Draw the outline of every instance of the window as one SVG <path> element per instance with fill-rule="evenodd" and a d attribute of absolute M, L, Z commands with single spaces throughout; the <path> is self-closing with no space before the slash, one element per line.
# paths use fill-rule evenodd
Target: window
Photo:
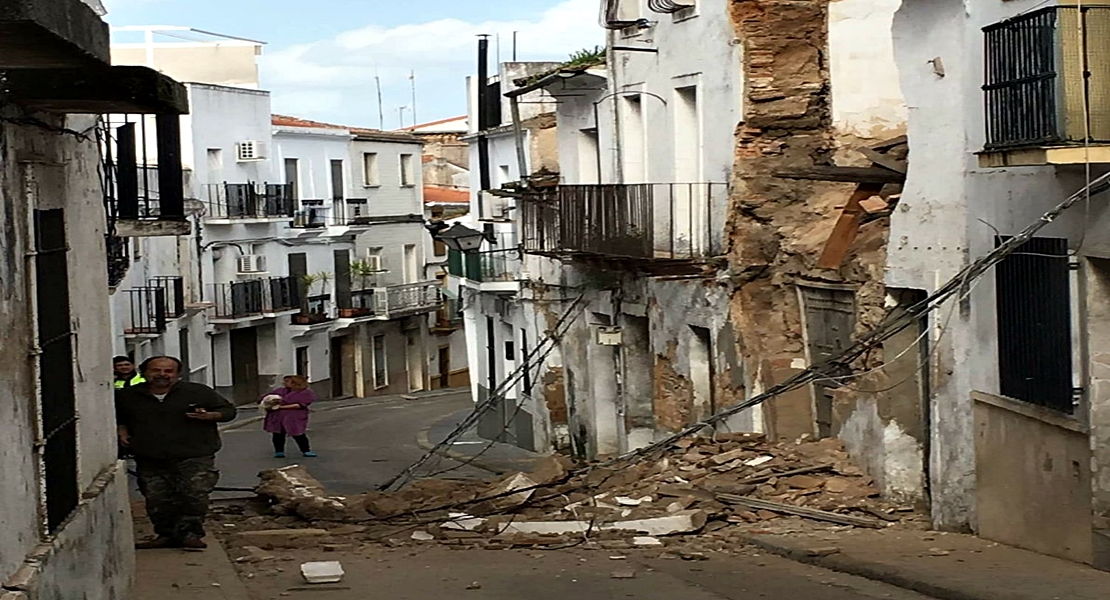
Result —
<path fill-rule="evenodd" d="M 295 351 L 296 371 L 297 375 L 307 378 L 309 377 L 309 347 L 297 347 Z"/>
<path fill-rule="evenodd" d="M 625 183 L 643 183 L 647 181 L 646 138 L 646 131 L 644 119 L 643 101 L 640 95 L 624 96 L 622 102 L 624 109 L 622 118 L 623 142 L 623 179 Z"/>
<path fill-rule="evenodd" d="M 400 154 L 401 187 L 410 187 L 415 185 L 414 156 L 411 154 Z"/>
<path fill-rule="evenodd" d="M 363 179 L 365 187 L 374 187 L 380 185 L 379 163 L 377 153 L 363 153 Z"/>
<path fill-rule="evenodd" d="M 223 153 L 222 149 L 216 148 L 209 148 L 207 151 L 207 158 L 209 174 L 208 178 L 208 182 L 212 184 L 217 184 L 223 182 Z"/>
<path fill-rule="evenodd" d="M 996 269 L 996 287 L 1000 391 L 1002 395 L 1069 414 L 1074 413 L 1074 396 L 1071 303 L 1071 271 L 1066 238 L 1033 238 L 1001 262 Z M 1000 244 L 1007 238 L 1000 238 L 996 241 Z"/>
<path fill-rule="evenodd" d="M 405 283 L 415 283 L 419 281 L 419 269 L 416 245 L 408 244 L 404 246 L 404 272 L 403 274 Z"/>
<path fill-rule="evenodd" d="M 674 155 L 675 181 L 681 183 L 697 182 L 701 180 L 702 154 L 701 126 L 698 99 L 698 91 L 696 86 L 677 88 L 675 89 L 674 126 Z"/>
<path fill-rule="evenodd" d="M 381 389 L 388 386 L 388 378 L 385 335 L 375 335 L 373 338 L 373 349 L 374 383 L 375 389 Z"/>
<path fill-rule="evenodd" d="M 300 200 L 299 175 L 299 167 L 297 159 L 284 159 L 285 182 L 291 186 L 291 192 L 294 200 Z"/>
<path fill-rule="evenodd" d="M 71 325 L 66 233 L 64 212 L 60 209 L 35 211 L 35 238 L 36 314 L 37 318 L 36 341 L 39 347 L 40 391 L 38 399 L 43 445 L 39 451 L 44 471 L 47 529 L 54 533 L 79 503 L 77 459 L 77 421 L 73 366 L 73 333 Z"/>
<path fill-rule="evenodd" d="M 600 150 L 598 129 L 582 129 L 579 141 L 579 159 L 578 164 L 580 181 L 584 183 L 600 183 Z"/>

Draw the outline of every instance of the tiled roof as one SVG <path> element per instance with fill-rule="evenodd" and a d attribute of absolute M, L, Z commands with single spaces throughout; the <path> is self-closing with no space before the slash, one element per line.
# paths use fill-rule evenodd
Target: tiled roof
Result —
<path fill-rule="evenodd" d="M 294 117 L 282 115 L 272 115 L 272 122 L 273 126 L 292 127 L 335 129 L 349 129 L 344 126 L 302 119 Z"/>
<path fill-rule="evenodd" d="M 418 138 L 408 133 L 398 132 L 389 132 L 376 129 L 354 127 L 320 122 L 283 115 L 272 115 L 272 122 L 273 126 L 284 127 L 341 130 L 344 130 L 357 137 L 372 138 L 385 141 L 412 142 L 418 142 Z"/>
<path fill-rule="evenodd" d="M 412 131 L 428 127 L 431 127 L 464 120 L 468 119 L 467 115 L 460 116 L 419 124 L 414 126 L 406 127 L 399 130 L 400 131 Z"/>
<path fill-rule="evenodd" d="M 424 186 L 424 195 L 425 203 L 430 204 L 469 204 L 470 199 L 470 195 L 469 191 L 460 189 L 437 186 Z"/>

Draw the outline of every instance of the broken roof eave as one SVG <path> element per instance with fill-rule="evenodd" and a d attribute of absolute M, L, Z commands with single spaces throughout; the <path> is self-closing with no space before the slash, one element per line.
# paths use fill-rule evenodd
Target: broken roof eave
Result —
<path fill-rule="evenodd" d="M 554 83 L 561 82 L 565 82 L 583 76 L 590 76 L 604 79 L 608 79 L 607 70 L 603 67 L 589 67 L 591 68 L 580 70 L 560 70 L 543 77 L 529 85 L 513 90 L 504 94 L 505 97 L 512 98 L 516 98 L 547 87 Z"/>

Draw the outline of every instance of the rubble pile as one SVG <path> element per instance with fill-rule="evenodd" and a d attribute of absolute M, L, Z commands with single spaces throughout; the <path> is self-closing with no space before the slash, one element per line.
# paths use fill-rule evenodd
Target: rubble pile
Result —
<path fill-rule="evenodd" d="M 916 518 L 913 509 L 882 500 L 871 478 L 852 462 L 838 439 L 806 443 L 774 443 L 757 434 L 718 434 L 713 437 L 682 439 L 661 456 L 613 468 L 600 466 L 568 474 L 572 464 L 566 459 L 550 457 L 534 473 L 518 473 L 494 483 L 430 479 L 420 480 L 395 493 L 375 492 L 353 497 L 328 497 L 305 469 L 295 466 L 263 473 L 258 491 L 275 513 L 314 522 L 383 523 L 407 529 L 414 541 L 444 541 L 479 538 L 511 542 L 524 540 L 533 545 L 564 543 L 573 539 L 624 539 L 631 545 L 648 547 L 659 544 L 659 537 L 756 528 L 783 517 L 796 517 L 840 526 L 882 528 Z"/>

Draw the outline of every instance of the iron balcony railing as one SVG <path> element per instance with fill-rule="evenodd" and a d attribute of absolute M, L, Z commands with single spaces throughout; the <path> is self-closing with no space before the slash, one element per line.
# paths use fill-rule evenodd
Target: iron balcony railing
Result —
<path fill-rule="evenodd" d="M 297 211 L 293 214 L 293 227 L 308 229 L 323 228 L 328 225 L 324 209 L 317 207 L 308 207 Z"/>
<path fill-rule="evenodd" d="M 724 217 L 728 196 L 728 185 L 715 183 L 668 183 L 664 184 L 628 184 L 564 185 L 520 203 L 525 252 L 566 257 L 586 255 L 652 260 L 692 260 L 722 255 L 724 251 Z"/>
<path fill-rule="evenodd" d="M 165 332 L 167 328 L 166 297 L 164 288 L 159 287 L 142 287 L 123 291 L 128 300 L 128 312 L 125 318 L 124 331 L 125 335 L 158 335 Z"/>
<path fill-rule="evenodd" d="M 167 317 L 172 318 L 179 318 L 185 314 L 185 300 L 184 279 L 180 276 L 156 276 L 147 283 L 152 287 L 157 287 L 164 290 L 166 313 Z"/>
<path fill-rule="evenodd" d="M 376 312 L 376 295 L 375 290 L 370 289 L 352 291 L 350 295 L 350 307 L 340 307 L 338 310 L 340 318 L 354 318 L 375 316 Z"/>
<path fill-rule="evenodd" d="M 214 307 L 214 319 L 238 319 L 298 309 L 301 304 L 298 284 L 295 277 L 280 277 L 215 284 L 211 286 L 212 294 L 211 301 Z"/>
<path fill-rule="evenodd" d="M 453 298 L 445 298 L 441 307 L 437 312 L 436 318 L 435 329 L 443 331 L 452 331 L 461 328 L 463 324 L 463 318 L 460 300 Z"/>
<path fill-rule="evenodd" d="M 184 206 L 184 172 L 181 166 L 180 143 L 180 118 L 175 115 L 157 115 L 104 115 L 96 129 L 96 136 L 100 157 L 100 176 L 109 222 L 109 233 L 121 221 L 186 221 Z"/>
<path fill-rule="evenodd" d="M 521 266 L 520 250 L 516 248 L 465 254 L 454 250 L 449 250 L 448 257 L 448 273 L 481 283 L 509 282 L 516 281 L 519 277 Z"/>
<path fill-rule="evenodd" d="M 443 301 L 442 283 L 435 281 L 415 283 L 391 286 L 376 289 L 375 306 L 378 314 L 387 318 L 423 312 L 432 312 L 439 309 Z"/>
<path fill-rule="evenodd" d="M 226 183 L 205 185 L 208 211 L 206 216 L 211 219 L 294 218 L 296 201 L 295 202 L 292 184 L 248 183 Z"/>
<path fill-rule="evenodd" d="M 1110 71 L 1100 68 L 1110 57 L 1110 6 L 1057 6 L 1029 12 L 985 28 L 985 74 L 986 149 L 1091 143 L 1110 143 Z"/>

